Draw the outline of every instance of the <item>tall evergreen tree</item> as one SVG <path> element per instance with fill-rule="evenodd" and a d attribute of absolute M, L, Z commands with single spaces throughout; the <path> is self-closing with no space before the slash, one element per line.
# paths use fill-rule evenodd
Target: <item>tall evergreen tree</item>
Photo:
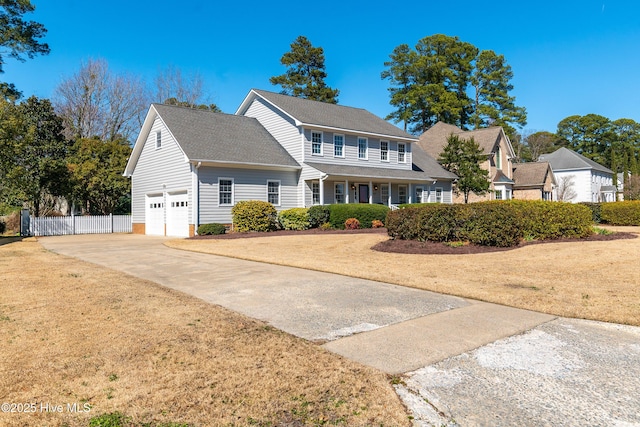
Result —
<path fill-rule="evenodd" d="M 526 122 L 526 112 L 524 108 L 515 106 L 515 98 L 508 94 L 513 88 L 510 82 L 513 73 L 502 57 L 490 51 L 480 53 L 476 47 L 455 37 L 438 34 L 421 39 L 412 51 L 406 44 L 396 47 L 385 64 L 386 70 L 381 73 L 381 78 L 390 80 L 390 104 L 396 109 L 386 117 L 397 122 L 403 121 L 411 133 L 422 133 L 439 121 L 455 125 L 464 129 L 470 126 L 483 127 L 493 124 L 503 125 L 510 136 L 515 134 L 514 125 L 523 126 Z M 468 94 L 469 89 L 472 85 L 477 88 L 476 99 L 471 99 Z"/>
<path fill-rule="evenodd" d="M 467 139 L 460 138 L 456 135 L 452 135 L 448 138 L 447 143 L 437 161 L 447 170 L 457 175 L 458 179 L 454 185 L 453 189 L 456 195 L 462 193 L 464 196 L 464 202 L 468 203 L 469 194 L 472 192 L 478 195 L 486 194 L 490 186 L 489 177 L 489 172 L 481 167 L 480 164 L 486 157 L 479 145 L 473 138 Z"/>
<path fill-rule="evenodd" d="M 4 55 L 20 61 L 25 61 L 25 55 L 29 58 L 33 58 L 39 54 L 47 55 L 50 51 L 49 46 L 45 43 L 43 43 L 38 40 L 44 37 L 47 31 L 42 24 L 32 21 L 25 21 L 23 18 L 24 14 L 32 12 L 36 9 L 29 0 L 2 0 L 0 3 L 0 73 L 2 73 L 5 62 Z"/>
<path fill-rule="evenodd" d="M 325 80 L 327 76 L 325 69 L 325 61 L 323 48 L 319 47 L 313 47 L 310 41 L 305 36 L 299 36 L 291 45 L 291 50 L 283 55 L 281 59 L 281 64 L 287 67 L 287 71 L 282 75 L 271 77 L 270 82 L 274 85 L 280 85 L 282 89 L 281 93 L 307 99 L 336 104 L 338 101 L 339 90 L 333 89 L 326 85 Z"/>
<path fill-rule="evenodd" d="M 611 148 L 617 137 L 615 133 L 610 120 L 606 117 L 595 114 L 588 114 L 584 116 L 575 115 L 565 118 L 558 124 L 557 135 L 560 145 L 577 152 L 606 167 L 610 167 L 611 163 Z"/>
<path fill-rule="evenodd" d="M 503 55 L 498 55 L 490 50 L 482 50 L 476 59 L 475 70 L 471 80 L 475 92 L 474 111 L 471 121 L 475 129 L 493 125 L 502 126 L 507 134 L 511 136 L 515 134 L 515 130 L 512 124 L 522 127 L 526 126 L 526 109 L 515 105 L 515 97 L 509 94 L 513 89 L 511 82 L 513 75 L 511 67 L 507 64 Z"/>

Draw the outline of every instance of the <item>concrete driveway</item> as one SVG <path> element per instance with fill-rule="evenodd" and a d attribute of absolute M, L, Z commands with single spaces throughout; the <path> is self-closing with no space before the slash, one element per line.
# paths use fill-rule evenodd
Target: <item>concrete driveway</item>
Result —
<path fill-rule="evenodd" d="M 557 319 L 553 316 L 382 283 L 324 273 L 170 249 L 162 244 L 166 238 L 117 234 L 49 237 L 38 239 L 47 249 L 134 275 L 192 295 L 267 322 L 286 332 L 321 343 L 329 350 L 392 374 L 402 374 L 395 389 L 413 413 L 418 425 L 601 425 L 640 426 L 640 328 L 568 319 Z"/>

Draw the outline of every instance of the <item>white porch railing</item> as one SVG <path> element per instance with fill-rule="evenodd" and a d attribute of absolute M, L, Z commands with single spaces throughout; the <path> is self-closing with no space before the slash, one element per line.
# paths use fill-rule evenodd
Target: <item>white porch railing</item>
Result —
<path fill-rule="evenodd" d="M 132 224 L 131 215 L 95 215 L 93 216 L 76 216 L 54 217 L 30 217 L 30 234 L 34 236 L 51 236 L 58 235 L 91 234 L 126 233 L 132 232 Z"/>
<path fill-rule="evenodd" d="M 391 204 L 389 206 L 392 211 L 397 210 L 400 208 L 397 205 Z"/>

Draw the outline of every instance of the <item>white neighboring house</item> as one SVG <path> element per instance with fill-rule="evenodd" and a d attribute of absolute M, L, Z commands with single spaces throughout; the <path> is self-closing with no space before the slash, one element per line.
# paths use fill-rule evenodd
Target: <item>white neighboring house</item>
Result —
<path fill-rule="evenodd" d="M 372 203 L 388 205 L 417 202 L 452 203 L 452 183 L 456 176 L 445 170 L 432 158 L 416 146 L 417 139 L 366 110 L 302 99 L 260 90 L 251 90 L 235 115 L 157 104 L 151 105 L 133 149 L 124 174 L 132 179 L 132 220 L 134 233 L 173 236 L 194 236 L 198 225 L 212 222 L 232 224 L 231 208 L 240 200 L 263 200 L 272 203 L 278 211 L 296 207 L 306 207 L 316 204 L 351 203 Z"/>
<path fill-rule="evenodd" d="M 611 202 L 616 200 L 616 188 L 613 184 L 613 171 L 569 149 L 563 147 L 552 153 L 541 155 L 538 161 L 545 161 L 550 164 L 556 179 L 557 184 L 555 200 L 573 202 Z"/>

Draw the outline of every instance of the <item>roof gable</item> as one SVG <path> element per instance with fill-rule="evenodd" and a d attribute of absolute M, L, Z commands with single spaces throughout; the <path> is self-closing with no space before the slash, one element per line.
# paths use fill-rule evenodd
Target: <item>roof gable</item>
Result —
<path fill-rule="evenodd" d="M 548 162 L 530 162 L 528 163 L 518 163 L 513 166 L 513 179 L 516 186 L 542 186 L 546 181 L 548 176 L 551 176 L 552 182 L 556 183 L 550 166 Z"/>
<path fill-rule="evenodd" d="M 404 140 L 412 142 L 417 140 L 417 138 L 405 132 L 388 122 L 363 109 L 315 101 L 257 89 L 252 89 L 238 109 L 235 114 L 244 114 L 254 97 L 260 97 L 294 120 L 298 126 L 316 127 L 378 136 L 378 137 Z"/>
<path fill-rule="evenodd" d="M 589 169 L 595 170 L 613 175 L 613 171 L 576 152 L 564 147 L 562 147 L 552 153 L 541 155 L 538 160 L 548 161 L 554 171 Z"/>
<path fill-rule="evenodd" d="M 494 151 L 496 145 L 503 137 L 507 145 L 508 153 L 511 157 L 515 157 L 515 153 L 509 140 L 501 127 L 497 126 L 473 130 L 469 131 L 465 131 L 456 126 L 442 122 L 438 122 L 420 136 L 418 144 L 424 150 L 431 156 L 437 159 L 443 151 L 448 142 L 449 136 L 453 134 L 463 139 L 473 139 L 480 147 L 485 155 L 489 155 Z"/>
<path fill-rule="evenodd" d="M 158 104 L 152 104 L 136 142 L 125 171 L 126 177 L 132 174 L 143 147 L 147 140 L 153 123 L 157 117 L 161 119 L 189 161 L 194 161 L 299 168 L 298 164 L 288 153 L 256 119 L 183 107 Z"/>

